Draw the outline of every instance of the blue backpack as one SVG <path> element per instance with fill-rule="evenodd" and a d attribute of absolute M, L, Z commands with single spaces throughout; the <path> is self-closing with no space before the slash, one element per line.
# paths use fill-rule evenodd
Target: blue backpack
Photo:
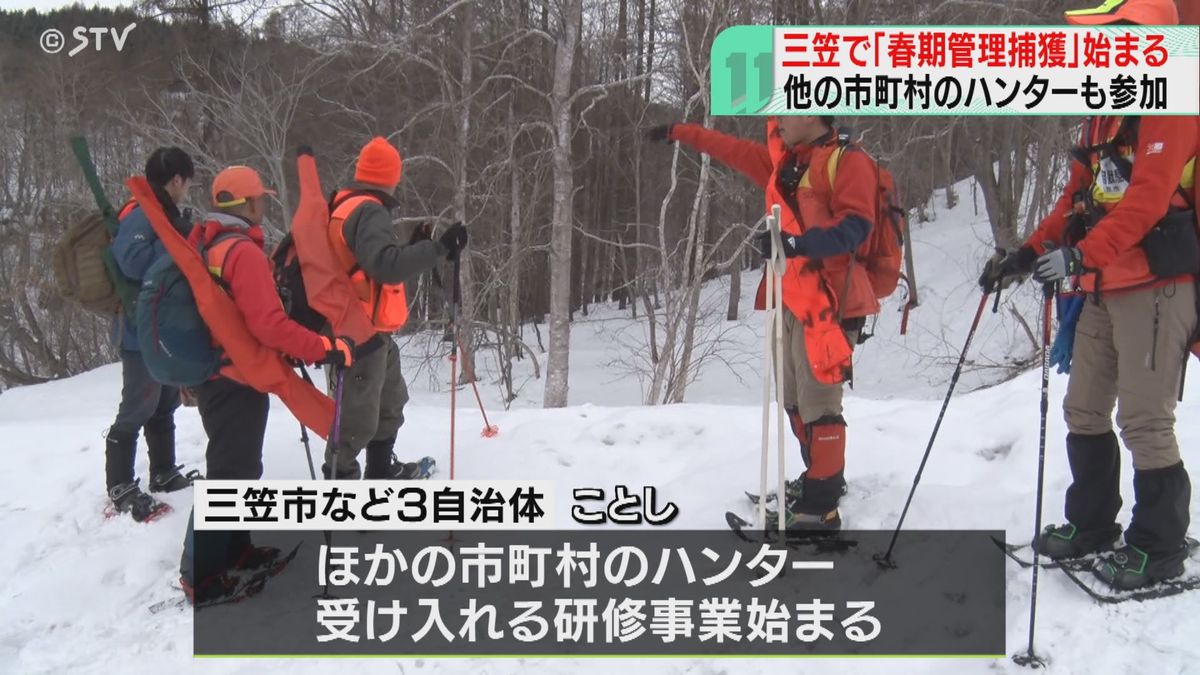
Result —
<path fill-rule="evenodd" d="M 149 373 L 156 381 L 168 386 L 189 387 L 198 385 L 214 377 L 227 362 L 222 351 L 214 344 L 211 334 L 200 313 L 189 283 L 168 253 L 160 257 L 145 274 L 137 300 L 136 322 L 142 357 Z M 228 238 L 250 239 L 238 233 L 224 233 L 199 250 L 208 262 L 208 250 Z M 222 247 L 225 256 L 233 245 Z"/>

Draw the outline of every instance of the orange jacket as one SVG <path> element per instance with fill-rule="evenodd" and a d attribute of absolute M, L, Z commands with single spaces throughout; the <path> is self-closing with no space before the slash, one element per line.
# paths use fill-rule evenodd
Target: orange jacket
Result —
<path fill-rule="evenodd" d="M 334 403 L 328 396 L 300 378 L 277 351 L 266 346 L 255 337 L 233 300 L 214 280 L 198 250 L 173 228 L 145 178 L 140 176 L 128 179 L 127 184 L 167 251 L 189 283 L 201 315 L 216 341 L 250 386 L 259 391 L 276 394 L 301 423 L 323 438 L 327 438 L 333 423 Z"/>
<path fill-rule="evenodd" d="M 1132 179 L 1124 190 L 1106 192 L 1100 172 L 1102 168 L 1097 152 L 1089 155 L 1090 167 L 1073 160 L 1068 182 L 1059 200 L 1024 244 L 1040 254 L 1044 252 L 1046 243 L 1074 245 L 1082 252 L 1084 269 L 1100 271 L 1100 290 L 1116 290 L 1142 286 L 1159 281 L 1150 272 L 1146 257 L 1140 243 L 1150 229 L 1164 217 L 1170 207 L 1188 207 L 1180 192 L 1181 180 L 1187 180 L 1186 191 L 1192 192 L 1193 185 L 1187 174 L 1194 169 L 1198 130 L 1196 117 L 1162 116 L 1145 116 L 1141 120 L 1136 139 L 1137 148 L 1119 147 L 1119 151 L 1131 159 L 1133 164 Z M 1103 215 L 1083 239 L 1077 242 L 1065 241 L 1076 195 L 1090 192 Z M 1114 139 L 1120 125 L 1120 117 L 1092 117 L 1085 122 L 1080 140 L 1081 147 L 1089 147 Z M 1090 292 L 1097 289 L 1095 272 L 1082 275 L 1079 281 L 1081 287 Z"/>
<path fill-rule="evenodd" d="M 313 363 L 325 356 L 326 348 L 320 336 L 290 319 L 285 313 L 275 286 L 268 259 L 262 249 L 264 240 L 261 227 L 224 213 L 210 213 L 202 224 L 192 230 L 188 241 L 205 253 L 205 261 L 211 275 L 221 283 L 233 301 L 251 335 L 261 344 L 303 363 Z M 230 363 L 222 367 L 220 374 L 239 383 L 251 384 L 236 364 Z M 227 233 L 236 233 L 243 236 L 217 239 Z"/>
<path fill-rule="evenodd" d="M 734 137 L 693 124 L 677 124 L 672 127 L 671 138 L 692 147 L 737 170 L 765 190 L 771 187 L 779 190 L 779 171 L 791 164 L 807 165 L 807 171 L 794 193 L 776 192 L 776 198 L 767 200 L 767 210 L 774 204 L 782 206 L 783 222 L 780 227 L 785 233 L 801 235 L 811 249 L 827 249 L 848 218 L 858 218 L 874 228 L 878 179 L 874 162 L 866 153 L 848 148 L 838 161 L 833 185 L 829 184 L 827 162 L 839 145 L 832 135 L 813 144 L 789 150 L 777 136 L 775 118 L 768 118 L 767 144 L 757 143 Z M 843 319 L 863 317 L 879 313 L 880 306 L 864 267 L 856 262 L 853 251 L 845 252 L 847 246 L 839 246 L 836 254 L 821 257 L 819 262 L 803 257 L 789 259 L 789 278 L 793 268 L 814 267 L 834 295 L 839 317 Z M 804 301 L 784 278 L 784 304 L 799 317 L 805 310 Z M 859 244 L 865 242 L 869 231 L 860 233 L 863 237 Z M 763 297 L 763 287 L 760 283 L 759 300 Z"/>
<path fill-rule="evenodd" d="M 819 381 L 832 384 L 849 378 L 852 350 L 841 327 L 841 320 L 879 313 L 879 305 L 864 267 L 855 261 L 855 250 L 866 242 L 874 220 L 877 178 L 873 161 L 864 152 L 844 151 L 839 161 L 832 186 L 829 181 L 827 162 L 838 145 L 832 134 L 813 144 L 789 150 L 778 135 L 776 119 L 768 118 L 766 144 L 755 143 L 690 124 L 673 125 L 670 136 L 734 168 L 764 189 L 768 213 L 775 204 L 781 206 L 781 231 L 799 236 L 807 248 L 837 252 L 817 258 L 799 257 L 790 258 L 782 281 L 784 306 L 803 323 L 806 348 L 813 373 Z M 794 191 L 781 183 L 781 174 L 795 166 L 801 167 L 802 177 Z M 764 286 L 761 282 L 755 308 L 763 308 Z M 850 221 L 855 223 L 855 237 L 847 237 Z"/>

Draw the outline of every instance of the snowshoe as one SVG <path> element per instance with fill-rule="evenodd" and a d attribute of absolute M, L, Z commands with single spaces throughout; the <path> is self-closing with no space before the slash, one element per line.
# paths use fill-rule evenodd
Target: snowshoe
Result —
<path fill-rule="evenodd" d="M 142 491 L 138 485 L 139 481 L 135 479 L 133 482 L 115 486 L 109 490 L 110 505 L 105 512 L 105 517 L 110 518 L 122 513 L 129 513 L 136 522 L 151 522 L 170 512 L 172 508 L 167 504 L 156 500 Z"/>
<path fill-rule="evenodd" d="M 1189 550 L 1186 544 L 1171 554 L 1151 556 L 1146 552 L 1135 546 L 1127 544 L 1109 553 L 1103 554 L 1096 560 L 1092 569 L 1096 576 L 1113 588 L 1119 591 L 1128 591 L 1143 588 L 1158 582 L 1173 579 L 1184 574 L 1184 562 L 1188 556 Z"/>
<path fill-rule="evenodd" d="M 153 474 L 149 483 L 150 493 L 179 491 L 191 486 L 194 481 L 203 477 L 198 470 L 192 470 L 185 474 L 180 473 L 184 465 L 178 465 L 168 470 Z"/>
<path fill-rule="evenodd" d="M 1076 559 L 1111 550 L 1121 535 L 1121 527 L 1115 524 L 1107 528 L 1080 531 L 1072 524 L 1068 523 L 1061 525 L 1050 525 L 1043 530 L 1036 543 L 1037 553 L 1056 561 Z"/>

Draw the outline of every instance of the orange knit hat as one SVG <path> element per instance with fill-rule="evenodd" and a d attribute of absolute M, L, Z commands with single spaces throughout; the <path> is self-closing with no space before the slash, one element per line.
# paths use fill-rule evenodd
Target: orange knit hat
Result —
<path fill-rule="evenodd" d="M 383 188 L 388 192 L 394 191 L 400 180 L 402 171 L 402 161 L 399 151 L 384 138 L 376 136 L 362 148 L 358 157 L 354 178 L 356 182 L 362 183 Z"/>

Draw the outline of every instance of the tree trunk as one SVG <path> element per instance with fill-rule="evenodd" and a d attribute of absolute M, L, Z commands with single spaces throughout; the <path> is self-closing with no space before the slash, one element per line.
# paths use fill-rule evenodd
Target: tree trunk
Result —
<path fill-rule="evenodd" d="M 738 260 L 730 266 L 729 272 L 730 278 L 730 288 L 727 309 L 727 321 L 736 321 L 739 315 L 741 267 Z"/>
<path fill-rule="evenodd" d="M 544 407 L 565 407 L 568 401 L 569 355 L 571 306 L 571 290 L 574 180 L 571 151 L 572 142 L 571 97 L 572 73 L 582 12 L 582 0 L 568 0 L 564 14 L 564 23 L 556 50 L 551 105 L 554 126 L 553 171 L 553 198 L 550 251 L 550 292 L 549 349 Z"/>

